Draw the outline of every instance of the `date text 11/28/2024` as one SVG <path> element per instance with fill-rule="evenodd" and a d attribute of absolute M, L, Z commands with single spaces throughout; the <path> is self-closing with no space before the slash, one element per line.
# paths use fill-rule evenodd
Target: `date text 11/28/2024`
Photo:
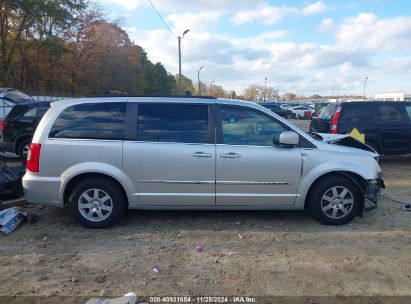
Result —
<path fill-rule="evenodd" d="M 234 296 L 230 297 L 222 296 L 197 296 L 193 297 L 187 296 L 154 296 L 149 298 L 149 303 L 257 303 L 256 297 L 242 296 Z"/>

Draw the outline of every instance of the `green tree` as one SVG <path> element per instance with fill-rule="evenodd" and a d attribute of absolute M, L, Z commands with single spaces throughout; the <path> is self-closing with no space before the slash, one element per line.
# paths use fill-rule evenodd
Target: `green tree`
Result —
<path fill-rule="evenodd" d="M 181 75 L 181 79 L 182 93 L 184 96 L 185 92 L 189 91 L 192 93 L 190 94 L 195 94 L 195 89 L 192 80 L 187 77 L 183 75 Z M 173 77 L 175 78 L 176 86 L 176 87 L 173 94 L 178 95 L 180 94 L 179 89 L 179 75 L 177 74 Z"/>

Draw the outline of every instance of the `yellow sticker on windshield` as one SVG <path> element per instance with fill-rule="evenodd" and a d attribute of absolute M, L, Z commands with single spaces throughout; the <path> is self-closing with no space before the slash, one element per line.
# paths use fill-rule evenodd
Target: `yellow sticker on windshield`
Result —
<path fill-rule="evenodd" d="M 358 140 L 363 143 L 365 143 L 365 134 L 359 132 L 358 129 L 354 128 L 355 129 L 352 129 L 350 133 L 346 134 Z"/>

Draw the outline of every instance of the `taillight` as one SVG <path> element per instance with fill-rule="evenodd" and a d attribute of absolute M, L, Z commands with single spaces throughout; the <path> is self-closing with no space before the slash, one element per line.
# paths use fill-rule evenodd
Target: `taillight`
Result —
<path fill-rule="evenodd" d="M 342 107 L 340 107 L 342 106 L 338 107 L 336 111 L 331 120 L 330 129 L 330 133 L 335 134 L 337 134 L 338 130 L 338 128 L 337 126 L 340 114 Z"/>
<path fill-rule="evenodd" d="M 27 160 L 26 167 L 28 171 L 33 172 L 39 172 L 39 164 L 40 154 L 41 144 L 38 144 L 32 143 L 30 146 L 27 156 Z"/>
<path fill-rule="evenodd" d="M 1 121 L 1 130 L 2 132 L 5 128 L 5 121 L 3 118 Z"/>

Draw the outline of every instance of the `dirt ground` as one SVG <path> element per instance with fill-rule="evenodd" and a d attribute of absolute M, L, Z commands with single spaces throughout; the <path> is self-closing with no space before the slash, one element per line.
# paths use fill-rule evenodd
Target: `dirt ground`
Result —
<path fill-rule="evenodd" d="M 0 298 L 0 302 L 19 301 L 14 296 L 44 296 L 43 303 L 55 296 L 82 296 L 86 298 L 105 296 L 118 296 L 131 291 L 143 296 L 195 296 L 241 295 L 258 296 L 411 296 L 411 212 L 401 210 L 401 205 L 384 197 L 376 210 L 365 213 L 363 218 L 357 218 L 350 224 L 338 227 L 321 225 L 303 212 L 185 212 L 129 211 L 118 225 L 102 230 L 89 230 L 76 223 L 65 210 L 49 207 L 37 206 L 26 209 L 38 215 L 38 220 L 35 224 L 25 223 L 9 236 L 0 235 L 0 296 L 13 296 L 12 298 Z M 384 196 L 411 203 L 411 157 L 384 157 L 380 162 L 387 188 L 383 192 Z M 198 253 L 194 250 L 197 244 L 203 246 L 203 252 Z M 78 298 L 72 297 L 66 303 L 82 302 Z M 153 267 L 159 267 L 159 273 L 153 272 Z"/>

